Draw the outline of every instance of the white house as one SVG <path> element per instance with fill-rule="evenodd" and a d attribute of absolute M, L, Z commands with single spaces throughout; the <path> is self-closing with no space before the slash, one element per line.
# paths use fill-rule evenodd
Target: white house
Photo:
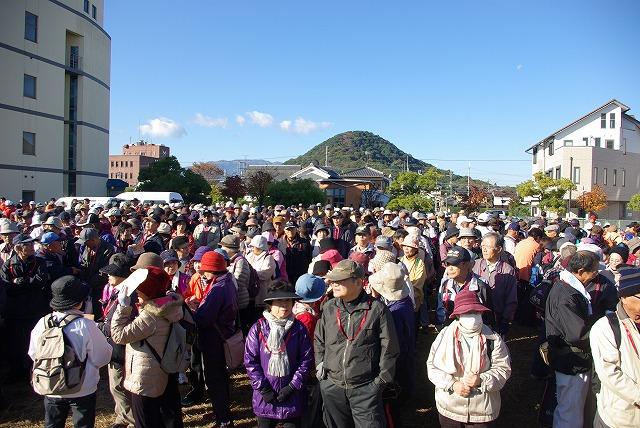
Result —
<path fill-rule="evenodd" d="M 627 112 L 631 109 L 614 98 L 603 105 L 559 129 L 525 150 L 532 155 L 532 173 L 543 172 L 555 178 L 571 178 L 577 186 L 576 191 L 565 194 L 565 200 L 570 201 L 571 212 L 580 216 L 584 215 L 574 200 L 583 193 L 591 191 L 593 185 L 600 185 L 607 194 L 608 204 L 607 208 L 598 213 L 600 217 L 610 219 L 624 219 L 637 218 L 638 214 L 627 210 L 627 203 L 633 195 L 640 192 L 640 121 Z"/>

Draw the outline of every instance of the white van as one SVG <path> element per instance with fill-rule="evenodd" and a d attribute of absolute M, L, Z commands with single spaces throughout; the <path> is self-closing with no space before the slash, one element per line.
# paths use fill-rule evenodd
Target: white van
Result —
<path fill-rule="evenodd" d="M 104 208 L 108 203 L 113 205 L 118 202 L 117 198 L 109 197 L 102 197 L 80 196 L 76 196 L 72 197 L 70 196 L 68 197 L 63 197 L 56 200 L 56 204 L 63 203 L 68 208 L 72 208 L 70 203 L 74 200 L 81 202 L 85 199 L 89 199 L 90 203 L 90 208 L 97 204 L 101 204 Z"/>
<path fill-rule="evenodd" d="M 183 198 L 178 192 L 127 192 L 121 193 L 114 198 L 123 201 L 130 201 L 134 199 L 138 199 L 142 203 L 158 204 L 163 203 L 163 204 L 176 203 L 184 203 Z"/>

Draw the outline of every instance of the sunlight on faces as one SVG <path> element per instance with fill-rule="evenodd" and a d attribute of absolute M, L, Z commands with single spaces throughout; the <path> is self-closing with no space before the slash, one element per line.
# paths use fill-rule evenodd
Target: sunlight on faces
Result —
<path fill-rule="evenodd" d="M 276 299 L 265 302 L 265 303 L 269 308 L 269 312 L 275 317 L 279 319 L 283 319 L 289 317 L 291 314 L 294 303 L 293 299 Z"/>
<path fill-rule="evenodd" d="M 624 309 L 627 314 L 632 320 L 635 324 L 640 324 L 640 294 L 629 296 L 620 298 Z"/>
<path fill-rule="evenodd" d="M 319 231 L 316 234 L 317 239 L 320 240 L 324 239 L 324 238 L 328 237 L 329 234 L 327 230 L 324 229 Z"/>
<path fill-rule="evenodd" d="M 359 295 L 362 288 L 362 283 L 361 279 L 357 278 L 348 278 L 343 280 L 337 281 L 330 281 L 330 285 L 333 291 L 334 297 L 338 298 L 342 298 L 343 300 L 350 301 L 354 299 Z"/>
<path fill-rule="evenodd" d="M 474 245 L 476 242 L 476 238 L 474 237 L 463 237 L 458 239 L 457 245 L 467 249 L 472 249 Z"/>
<path fill-rule="evenodd" d="M 173 277 L 178 270 L 180 266 L 179 262 L 175 261 L 171 261 L 164 263 L 164 269 L 167 274 L 171 277 Z"/>
<path fill-rule="evenodd" d="M 111 286 L 116 286 L 123 282 L 125 278 L 111 275 L 108 275 L 108 284 Z"/>
<path fill-rule="evenodd" d="M 472 263 L 467 263 L 463 262 L 456 265 L 450 264 L 446 264 L 446 273 L 449 279 L 452 279 L 461 282 L 466 279 L 468 275 L 471 270 Z"/>
<path fill-rule="evenodd" d="M 369 243 L 369 235 L 357 234 L 355 236 L 355 241 L 357 245 L 361 248 L 365 248 Z"/>
<path fill-rule="evenodd" d="M 402 249 L 405 256 L 407 257 L 411 257 L 415 256 L 418 252 L 418 249 L 416 248 L 404 245 L 402 245 Z"/>
<path fill-rule="evenodd" d="M 21 259 L 25 259 L 29 257 L 34 255 L 35 251 L 33 242 L 26 242 L 28 243 L 19 244 L 14 247 L 15 250 L 18 255 Z"/>
<path fill-rule="evenodd" d="M 285 229 L 285 234 L 288 239 L 292 239 L 296 236 L 297 230 L 296 228 L 289 228 Z"/>
<path fill-rule="evenodd" d="M 619 265 L 623 263 L 623 260 L 621 256 L 617 253 L 611 253 L 609 257 L 609 261 L 608 264 L 611 269 L 615 270 Z"/>

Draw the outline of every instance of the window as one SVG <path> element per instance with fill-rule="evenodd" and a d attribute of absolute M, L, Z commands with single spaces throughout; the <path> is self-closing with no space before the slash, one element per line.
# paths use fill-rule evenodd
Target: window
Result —
<path fill-rule="evenodd" d="M 35 199 L 35 191 L 33 190 L 23 190 L 22 193 L 22 200 L 25 201 L 34 201 Z"/>
<path fill-rule="evenodd" d="M 598 169 L 599 168 L 595 167 L 593 169 L 593 184 L 597 184 L 598 178 L 597 180 L 598 173 Z"/>
<path fill-rule="evenodd" d="M 615 128 L 615 113 L 610 113 L 609 118 L 610 116 L 610 128 Z"/>
<path fill-rule="evenodd" d="M 114 167 L 114 161 L 111 161 L 110 164 L 111 167 Z"/>
<path fill-rule="evenodd" d="M 604 129 L 606 128 L 606 113 L 602 113 L 601 116 L 601 128 Z"/>
<path fill-rule="evenodd" d="M 614 149 L 614 140 L 605 140 L 605 144 L 607 149 Z"/>
<path fill-rule="evenodd" d="M 599 138 L 594 138 L 594 146 L 599 147 L 601 146 L 601 138 L 597 137 Z"/>
<path fill-rule="evenodd" d="M 536 164 L 537 162 L 537 155 L 538 151 L 537 147 L 534 147 L 532 152 L 533 160 L 533 164 Z"/>
<path fill-rule="evenodd" d="M 607 185 L 607 168 L 603 168 L 603 185 Z"/>
<path fill-rule="evenodd" d="M 580 167 L 574 167 L 573 170 L 573 181 L 575 184 L 579 184 L 580 182 Z"/>
<path fill-rule="evenodd" d="M 119 162 L 117 161 L 116 160 L 115 165 L 116 168 L 119 167 Z"/>
<path fill-rule="evenodd" d="M 617 171 L 615 168 L 613 171 L 613 180 L 612 185 L 615 186 L 617 185 Z"/>
<path fill-rule="evenodd" d="M 573 140 L 564 140 L 564 146 L 569 147 L 569 146 L 573 146 Z"/>
<path fill-rule="evenodd" d="M 25 29 L 24 38 L 37 44 L 37 32 L 38 16 L 26 11 L 25 12 Z"/>
<path fill-rule="evenodd" d="M 346 190 L 343 188 L 329 188 L 325 190 L 329 203 L 332 203 L 334 205 L 342 206 L 345 204 L 345 200 Z"/>
<path fill-rule="evenodd" d="M 35 133 L 29 132 L 23 132 L 23 146 L 22 151 L 24 155 L 35 155 L 36 138 Z"/>
<path fill-rule="evenodd" d="M 88 0 L 84 0 L 84 12 L 88 14 L 89 12 L 89 2 Z"/>
<path fill-rule="evenodd" d="M 97 19 L 97 9 L 95 5 L 92 5 L 92 17 L 93 19 Z"/>
<path fill-rule="evenodd" d="M 588 137 L 585 137 L 583 138 L 584 146 L 589 146 L 589 139 Z"/>
<path fill-rule="evenodd" d="M 545 172 L 545 175 L 550 178 L 553 178 L 553 169 L 550 169 Z"/>
<path fill-rule="evenodd" d="M 623 170 L 621 170 L 621 186 L 624 187 L 626 186 L 626 172 L 623 168 Z"/>
<path fill-rule="evenodd" d="M 24 74 L 23 87 L 23 96 L 26 97 L 32 98 L 36 99 L 36 77 L 30 75 Z"/>
<path fill-rule="evenodd" d="M 555 142 L 551 141 L 548 146 L 549 150 L 549 156 L 552 156 L 554 153 L 554 143 Z"/>
<path fill-rule="evenodd" d="M 560 179 L 561 177 L 561 168 L 559 165 L 557 168 L 556 166 L 555 173 L 555 179 Z"/>

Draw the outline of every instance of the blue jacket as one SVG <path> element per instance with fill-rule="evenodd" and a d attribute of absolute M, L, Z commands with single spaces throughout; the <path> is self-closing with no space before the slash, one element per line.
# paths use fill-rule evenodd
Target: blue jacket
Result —
<path fill-rule="evenodd" d="M 253 391 L 252 403 L 255 416 L 280 420 L 302 416 L 306 413 L 307 392 L 304 386 L 313 369 L 314 361 L 312 345 L 306 329 L 300 321 L 296 320 L 284 338 L 291 371 L 284 377 L 274 377 L 267 374 L 269 359 L 271 354 L 265 345 L 270 329 L 268 322 L 262 317 L 250 330 L 246 339 L 244 362 Z M 283 388 L 290 384 L 295 389 L 285 402 L 272 404 L 266 403 L 260 393 L 261 389 L 270 386 L 276 394 Z"/>
<path fill-rule="evenodd" d="M 387 305 L 393 318 L 399 346 L 400 352 L 396 362 L 396 367 L 395 380 L 404 390 L 410 393 L 413 389 L 415 376 L 415 354 L 416 330 L 414 308 L 410 297 L 408 296 L 400 300 L 391 302 Z"/>

